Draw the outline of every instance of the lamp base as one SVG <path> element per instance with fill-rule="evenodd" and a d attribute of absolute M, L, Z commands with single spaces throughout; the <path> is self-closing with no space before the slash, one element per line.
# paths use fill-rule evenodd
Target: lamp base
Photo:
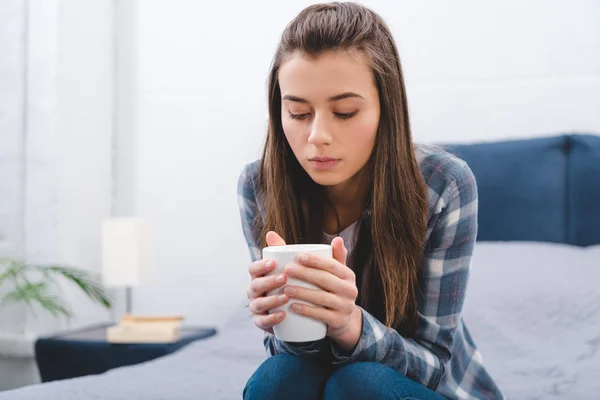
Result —
<path fill-rule="evenodd" d="M 127 288 L 126 286 L 126 312 L 127 314 L 131 314 L 132 312 L 132 289 L 129 285 Z"/>

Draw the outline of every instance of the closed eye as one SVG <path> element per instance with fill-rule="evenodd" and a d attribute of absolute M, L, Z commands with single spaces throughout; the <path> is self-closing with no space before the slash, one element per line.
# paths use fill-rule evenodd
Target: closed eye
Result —
<path fill-rule="evenodd" d="M 351 118 L 357 115 L 358 111 L 353 111 L 355 112 L 347 113 L 334 113 L 337 117 L 343 120 L 346 120 Z"/>
<path fill-rule="evenodd" d="M 334 115 L 338 118 L 342 120 L 346 120 L 351 118 L 357 115 L 359 111 L 353 111 L 355 112 L 347 113 L 334 113 Z M 311 115 L 309 114 L 311 113 L 295 114 L 294 114 L 290 112 L 289 115 L 290 119 L 295 120 L 304 120 Z"/>
<path fill-rule="evenodd" d="M 310 114 L 306 113 L 302 114 L 297 114 L 289 113 L 289 117 L 294 120 L 303 120 L 307 118 Z"/>

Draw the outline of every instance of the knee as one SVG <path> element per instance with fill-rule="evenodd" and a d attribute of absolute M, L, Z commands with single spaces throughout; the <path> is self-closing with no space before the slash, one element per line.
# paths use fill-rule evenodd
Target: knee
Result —
<path fill-rule="evenodd" d="M 327 400 L 340 399 L 395 399 L 394 393 L 390 391 L 387 384 L 397 372 L 379 363 L 371 362 L 360 362 L 350 364 L 339 369 L 329 378 L 325 386 L 324 397 Z"/>
<path fill-rule="evenodd" d="M 281 354 L 267 358 L 255 372 L 248 381 L 244 390 L 243 395 L 243 399 L 297 399 L 318 398 L 324 379 L 324 375 L 321 368 L 316 361 L 286 354 Z"/>

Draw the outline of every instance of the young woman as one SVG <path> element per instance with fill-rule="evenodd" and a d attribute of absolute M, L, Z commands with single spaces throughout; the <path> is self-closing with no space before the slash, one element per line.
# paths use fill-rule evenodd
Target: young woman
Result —
<path fill-rule="evenodd" d="M 482 365 L 482 359 L 462 319 L 461 313 L 477 228 L 477 190 L 473 174 L 464 162 L 436 148 L 412 144 L 405 89 L 398 52 L 391 34 L 382 19 L 372 11 L 355 3 L 332 3 L 307 7 L 285 29 L 275 56 L 269 80 L 269 128 L 261 161 L 246 166 L 239 181 L 241 215 L 245 234 L 254 262 L 248 267 L 252 279 L 248 295 L 256 326 L 266 332 L 264 342 L 269 356 L 249 380 L 244 391 L 244 399 L 499 399 L 504 397 Z M 287 316 L 268 311 L 288 302 L 292 303 L 292 311 L 327 323 L 327 338 L 313 343 L 286 343 L 274 338 L 272 328 Z M 327 260 L 314 256 L 300 257 L 279 276 L 264 276 L 275 268 L 273 260 L 261 260 L 260 247 L 296 243 L 324 243 L 332 243 L 334 260 Z M 264 294 L 285 284 L 289 276 L 315 284 L 321 291 L 287 286 L 283 296 L 268 296 Z M 316 307 L 295 305 L 296 300 L 308 301 Z"/>

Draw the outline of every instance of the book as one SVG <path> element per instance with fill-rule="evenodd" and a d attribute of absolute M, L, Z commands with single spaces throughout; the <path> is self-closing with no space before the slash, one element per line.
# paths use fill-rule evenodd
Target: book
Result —
<path fill-rule="evenodd" d="M 178 341 L 180 336 L 181 325 L 183 318 L 179 316 L 149 317 L 134 316 L 128 314 L 121 318 L 119 324 L 108 328 L 106 333 L 107 341 L 111 343 L 172 343 Z"/>

